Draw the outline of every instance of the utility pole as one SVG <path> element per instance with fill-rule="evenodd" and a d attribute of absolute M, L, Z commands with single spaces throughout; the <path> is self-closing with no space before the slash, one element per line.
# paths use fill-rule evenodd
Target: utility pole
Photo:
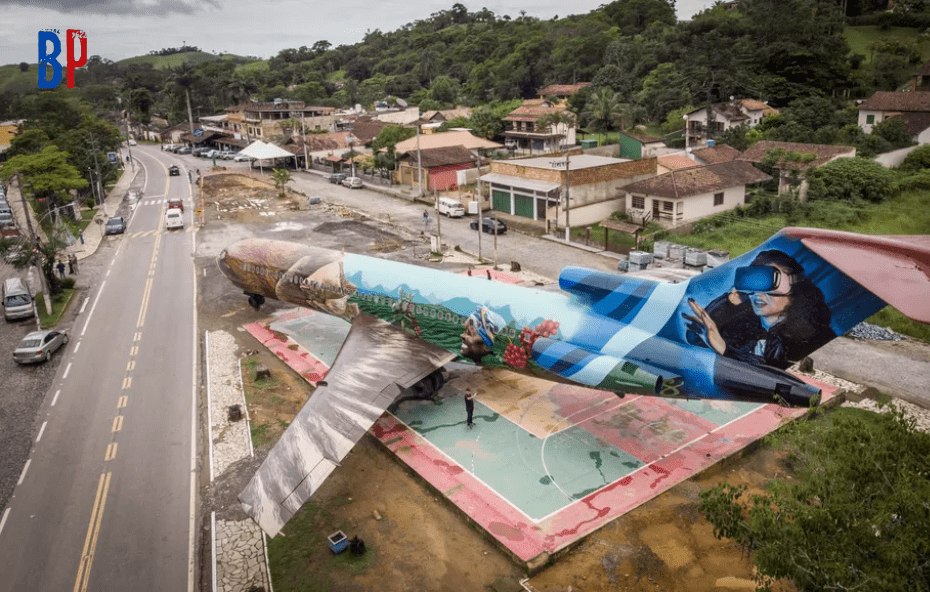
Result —
<path fill-rule="evenodd" d="M 35 255 L 34 264 L 37 270 L 42 288 L 47 315 L 52 315 L 52 306 L 48 288 L 45 281 L 44 270 L 40 262 L 40 251 L 38 247 L 38 240 L 33 229 L 31 218 L 31 208 L 28 203 L 25 196 L 25 188 L 18 171 L 16 176 L 19 187 L 26 222 L 32 245 L 35 250 Z"/>
<path fill-rule="evenodd" d="M 422 174 L 422 170 L 420 148 L 420 127 L 418 122 L 416 128 L 416 136 L 418 172 L 418 197 L 422 197 L 423 193 L 422 184 L 423 186 Z"/>
<path fill-rule="evenodd" d="M 477 169 L 478 173 L 477 186 L 478 196 L 477 194 L 478 212 L 478 257 L 480 263 L 482 260 L 482 253 L 483 213 L 483 196 L 481 180 L 481 156 L 478 152 L 477 159 Z"/>
<path fill-rule="evenodd" d="M 301 113 L 302 135 L 302 141 L 305 160 L 305 171 L 309 171 L 309 163 L 307 147 L 307 139 L 305 125 L 305 119 L 303 111 Z"/>
<path fill-rule="evenodd" d="M 570 206 L 570 199 L 569 195 L 570 183 L 569 160 L 570 150 L 566 147 L 566 158 L 565 162 L 566 176 L 565 194 L 566 202 L 565 206 L 566 222 L 566 232 L 565 237 L 567 242 L 570 242 L 570 220 L 569 216 Z"/>

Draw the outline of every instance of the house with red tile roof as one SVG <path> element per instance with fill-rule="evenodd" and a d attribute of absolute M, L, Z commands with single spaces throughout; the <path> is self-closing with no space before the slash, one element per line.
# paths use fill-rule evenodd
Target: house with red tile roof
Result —
<path fill-rule="evenodd" d="M 669 154 L 657 156 L 657 173 L 661 175 L 676 170 L 697 167 L 702 165 L 683 154 Z"/>
<path fill-rule="evenodd" d="M 419 176 L 422 169 L 423 186 L 430 191 L 448 191 L 457 189 L 457 171 L 471 169 L 476 167 L 477 157 L 462 145 L 419 150 L 419 154 L 415 151 L 407 152 L 398 158 L 398 170 L 396 174 L 399 183 L 414 186 L 419 186 Z"/>
<path fill-rule="evenodd" d="M 716 144 L 704 148 L 694 149 L 691 153 L 692 158 L 700 164 L 717 164 L 723 162 L 728 162 L 736 159 L 742 152 L 726 144 Z"/>
<path fill-rule="evenodd" d="M 692 148 L 696 149 L 707 145 L 709 140 L 715 140 L 727 130 L 745 124 L 752 128 L 760 123 L 765 116 L 779 112 L 765 103 L 752 99 L 738 99 L 733 101 L 713 104 L 709 108 L 703 107 L 686 114 L 684 118 L 686 123 L 686 148 Z"/>
<path fill-rule="evenodd" d="M 793 183 L 792 176 L 799 179 L 798 197 L 802 200 L 806 198 L 808 184 L 806 178 L 807 171 L 814 169 L 839 158 L 851 158 L 856 156 L 856 148 L 849 146 L 783 142 L 773 141 L 759 141 L 738 156 L 736 160 L 752 163 L 762 163 L 772 151 L 780 151 L 787 154 L 799 154 L 807 157 L 802 161 L 784 159 L 775 166 L 780 172 L 779 181 L 779 195 L 786 193 L 791 189 Z"/>
<path fill-rule="evenodd" d="M 579 82 L 579 83 L 567 85 L 559 84 L 551 84 L 539 90 L 538 93 L 540 98 L 555 97 L 553 98 L 566 99 L 592 84 L 589 82 Z"/>
<path fill-rule="evenodd" d="M 930 91 L 898 92 L 878 91 L 859 105 L 858 125 L 867 133 L 871 133 L 873 126 L 887 119 L 895 118 L 900 119 L 904 122 L 909 133 L 914 140 L 920 144 L 930 143 Z"/>
<path fill-rule="evenodd" d="M 719 213 L 734 209 L 746 203 L 746 186 L 770 180 L 770 176 L 744 161 L 732 161 L 712 165 L 700 166 L 675 170 L 624 186 L 627 211 L 631 219 L 644 219 L 644 214 L 651 215 L 651 219 L 666 228 L 674 228 Z"/>
<path fill-rule="evenodd" d="M 540 155 L 564 150 L 564 146 L 575 146 L 575 125 L 562 124 L 546 126 L 542 126 L 538 123 L 544 116 L 556 113 L 568 112 L 566 104 L 557 104 L 544 99 L 524 100 L 522 105 L 508 114 L 503 120 L 505 127 L 504 134 L 506 146 L 513 151 L 522 154 L 533 154 Z"/>

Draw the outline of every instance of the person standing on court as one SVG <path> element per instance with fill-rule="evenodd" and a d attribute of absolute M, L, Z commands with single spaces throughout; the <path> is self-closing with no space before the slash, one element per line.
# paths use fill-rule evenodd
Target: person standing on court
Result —
<path fill-rule="evenodd" d="M 473 427 L 474 398 L 474 393 L 472 393 L 471 389 L 466 389 L 465 394 L 465 404 L 467 416 L 466 424 L 468 429 L 472 429 Z"/>

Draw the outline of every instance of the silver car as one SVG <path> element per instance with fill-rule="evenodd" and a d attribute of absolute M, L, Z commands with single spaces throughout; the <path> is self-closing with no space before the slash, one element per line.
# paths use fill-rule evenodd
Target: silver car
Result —
<path fill-rule="evenodd" d="M 13 352 L 14 361 L 20 364 L 47 361 L 53 353 L 69 342 L 69 337 L 66 331 L 46 330 L 28 333 Z"/>

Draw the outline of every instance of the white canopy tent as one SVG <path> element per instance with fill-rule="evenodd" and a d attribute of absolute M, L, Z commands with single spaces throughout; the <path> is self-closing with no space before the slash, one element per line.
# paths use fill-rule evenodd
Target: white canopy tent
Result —
<path fill-rule="evenodd" d="M 258 139 L 239 152 L 248 157 L 257 159 L 259 162 L 260 170 L 263 174 L 262 164 L 262 160 L 266 159 L 285 158 L 294 157 L 296 166 L 296 155 L 273 144 L 263 142 Z"/>

